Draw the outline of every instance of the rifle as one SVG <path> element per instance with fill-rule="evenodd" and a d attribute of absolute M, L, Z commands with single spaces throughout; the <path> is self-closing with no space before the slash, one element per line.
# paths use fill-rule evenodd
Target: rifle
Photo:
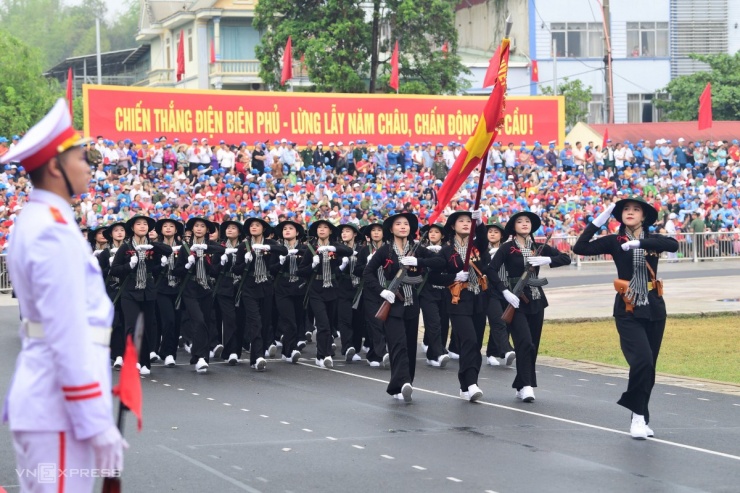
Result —
<path fill-rule="evenodd" d="M 353 303 L 352 308 L 354 309 L 358 309 L 361 298 L 364 288 L 364 279 L 361 279 L 360 284 L 353 300 Z M 367 246 L 368 248 L 369 254 L 372 254 L 372 247 L 369 243 Z"/>
<path fill-rule="evenodd" d="M 248 266 L 245 261 L 245 266 L 244 271 L 241 277 L 240 282 L 237 289 L 235 303 L 235 307 L 238 308 L 240 304 L 241 294 L 242 288 L 245 280 L 247 276 Z M 246 249 L 246 253 L 252 251 L 251 242 L 250 236 L 245 239 Z"/>
<path fill-rule="evenodd" d="M 386 289 L 394 293 L 397 299 L 404 300 L 399 290 L 400 286 L 407 276 L 408 267 L 399 263 L 400 267 L 398 271 Z M 376 313 L 375 318 L 384 322 L 386 321 L 390 311 L 391 305 L 387 300 L 384 300 L 382 304 Z M 408 256 L 414 256 L 418 248 L 428 233 L 428 231 L 413 247 Z"/>
<path fill-rule="evenodd" d="M 540 287 L 548 284 L 546 279 L 531 280 L 530 278 L 535 272 L 537 266 L 529 265 L 523 273 L 512 291 L 512 293 L 526 303 L 530 302 L 523 293 L 525 287 L 528 285 L 536 287 Z M 515 309 L 510 303 L 506 308 L 501 318 L 506 324 L 511 324 L 514 315 Z M 553 233 L 548 233 L 544 242 L 538 248 L 533 256 L 540 256 L 544 247 L 547 245 Z"/>
<path fill-rule="evenodd" d="M 309 299 L 309 294 L 312 284 L 315 279 L 317 274 L 314 272 L 307 283 L 307 287 L 306 292 L 304 296 L 303 305 L 304 309 L 308 309 Z M 316 250 L 311 243 L 312 238 L 307 238 L 306 245 L 312 258 L 316 254 Z"/>
<path fill-rule="evenodd" d="M 188 270 L 187 274 L 183 281 L 177 296 L 175 303 L 175 310 L 180 308 L 182 296 L 187 284 L 190 279 L 192 275 L 191 271 Z M 186 256 L 190 256 L 191 251 L 187 243 L 188 242 L 183 242 L 181 246 L 185 248 Z"/>

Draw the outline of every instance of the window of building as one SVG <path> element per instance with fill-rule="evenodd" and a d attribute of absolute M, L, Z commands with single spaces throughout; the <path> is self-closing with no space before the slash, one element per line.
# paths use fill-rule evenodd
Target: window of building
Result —
<path fill-rule="evenodd" d="M 662 94 L 658 95 L 652 94 L 627 94 L 628 108 L 628 123 L 657 122 L 662 120 L 663 110 L 657 107 L 654 103 L 658 98 L 662 99 L 668 96 Z"/>
<path fill-rule="evenodd" d="M 605 123 L 604 118 L 604 98 L 602 94 L 592 94 L 592 98 L 588 105 L 588 124 L 600 124 Z"/>
<path fill-rule="evenodd" d="M 668 56 L 668 23 L 660 22 L 627 22 L 627 44 L 629 56 L 634 57 L 664 57 Z"/>
<path fill-rule="evenodd" d="M 191 63 L 193 60 L 193 40 L 192 29 L 188 29 L 187 31 L 188 53 L 188 58 Z"/>
<path fill-rule="evenodd" d="M 165 43 L 166 68 L 167 69 L 171 69 L 171 42 L 170 38 L 166 38 Z"/>
<path fill-rule="evenodd" d="M 571 57 L 575 58 L 596 57 L 602 57 L 604 54 L 604 44 L 603 27 L 601 23 L 555 23 L 551 24 L 552 39 L 556 44 L 557 57 Z"/>

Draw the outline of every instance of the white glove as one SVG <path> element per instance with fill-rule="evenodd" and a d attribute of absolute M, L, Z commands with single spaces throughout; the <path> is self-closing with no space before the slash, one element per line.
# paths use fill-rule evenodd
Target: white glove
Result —
<path fill-rule="evenodd" d="M 370 253 L 367 258 L 366 260 L 368 263 L 374 254 L 374 251 L 373 253 Z"/>
<path fill-rule="evenodd" d="M 553 260 L 549 257 L 541 256 L 531 256 L 533 257 L 528 257 L 527 261 L 530 265 L 534 266 L 538 266 L 549 265 L 552 261 Z"/>
<path fill-rule="evenodd" d="M 194 265 L 195 261 L 195 256 L 191 254 L 191 255 L 188 256 L 187 262 L 185 266 L 186 269 L 189 269 Z"/>
<path fill-rule="evenodd" d="M 507 302 L 515 308 L 519 308 L 520 303 L 520 299 L 507 289 L 503 291 L 504 298 L 505 298 Z"/>
<path fill-rule="evenodd" d="M 494 256 L 497 250 L 498 249 L 492 248 L 490 249 L 489 250 L 489 254 L 492 258 Z"/>
<path fill-rule="evenodd" d="M 130 259 L 130 260 L 129 264 L 131 269 L 134 269 L 138 263 L 139 259 L 138 260 L 138 255 L 133 255 Z"/>
<path fill-rule="evenodd" d="M 223 266 L 227 263 L 229 258 L 228 254 L 225 253 L 221 256 L 220 261 L 221 266 Z"/>
<path fill-rule="evenodd" d="M 465 271 L 461 271 L 456 274 L 455 278 L 455 282 L 467 282 L 469 278 L 469 272 Z"/>
<path fill-rule="evenodd" d="M 414 267 L 418 265 L 418 260 L 416 257 L 410 256 L 405 256 L 400 259 L 400 263 L 406 266 L 412 266 Z"/>
<path fill-rule="evenodd" d="M 432 251 L 430 252 L 436 253 L 440 252 L 442 247 L 441 245 L 429 245 L 427 248 L 427 250 Z"/>
<path fill-rule="evenodd" d="M 342 262 L 339 268 L 341 270 L 339 271 L 344 271 L 344 270 L 349 263 L 349 259 L 348 257 L 344 257 L 343 259 L 342 257 Z"/>
<path fill-rule="evenodd" d="M 391 304 L 395 303 L 395 294 L 392 292 L 388 290 L 383 290 L 380 294 L 380 296 Z"/>
<path fill-rule="evenodd" d="M 168 257 L 163 255 L 161 258 L 161 266 L 164 267 L 167 265 L 169 260 Z"/>
<path fill-rule="evenodd" d="M 110 253 L 111 255 L 115 255 L 117 253 L 118 249 L 119 248 L 111 248 Z"/>
<path fill-rule="evenodd" d="M 245 253 L 245 262 L 248 263 L 252 261 L 253 257 L 252 252 L 250 251 Z"/>
<path fill-rule="evenodd" d="M 100 470 L 119 471 L 123 470 L 123 451 L 128 448 L 128 444 L 115 426 L 111 425 L 108 429 L 90 438 L 88 443 L 93 447 L 95 458 L 95 467 Z"/>
<path fill-rule="evenodd" d="M 600 228 L 600 227 L 604 226 L 610 217 L 614 208 L 616 204 L 612 203 L 594 219 L 593 218 L 592 224 Z"/>
<path fill-rule="evenodd" d="M 279 257 L 279 261 L 280 265 L 283 265 L 287 257 L 286 256 L 280 255 Z"/>
<path fill-rule="evenodd" d="M 228 255 L 232 254 L 237 253 L 238 249 L 239 248 L 226 248 L 225 253 Z"/>
<path fill-rule="evenodd" d="M 482 213 L 480 209 L 476 209 L 472 211 L 471 212 L 471 216 L 473 221 L 480 222 L 482 217 Z"/>
<path fill-rule="evenodd" d="M 95 250 L 93 253 L 94 256 L 97 257 L 101 254 L 103 250 Z"/>
<path fill-rule="evenodd" d="M 624 243 L 621 246 L 621 247 L 623 251 L 628 251 L 632 249 L 635 249 L 640 248 L 640 240 L 631 240 Z"/>
<path fill-rule="evenodd" d="M 181 247 L 181 245 L 176 245 L 178 246 L 173 246 L 172 248 L 173 252 L 177 253 L 178 252 L 180 251 Z"/>
<path fill-rule="evenodd" d="M 208 247 L 208 245 L 204 243 L 202 244 L 196 244 L 192 245 L 191 250 L 192 251 L 196 251 L 201 250 L 206 251 Z"/>
<path fill-rule="evenodd" d="M 253 244 L 252 247 L 253 250 L 258 251 L 268 251 L 270 250 L 270 246 L 269 245 L 261 244 Z"/>
<path fill-rule="evenodd" d="M 295 255 L 297 254 L 299 250 L 297 249 L 289 249 L 288 252 L 289 255 Z"/>
<path fill-rule="evenodd" d="M 145 251 L 149 250 L 153 248 L 152 245 L 148 244 L 144 244 L 142 245 L 136 245 L 135 248 L 136 251 Z"/>
<path fill-rule="evenodd" d="M 320 246 L 317 250 L 318 253 L 332 252 L 336 252 L 336 248 L 333 246 Z"/>
<path fill-rule="evenodd" d="M 318 255 L 314 255 L 312 259 L 312 268 L 314 268 L 320 263 L 320 259 Z"/>

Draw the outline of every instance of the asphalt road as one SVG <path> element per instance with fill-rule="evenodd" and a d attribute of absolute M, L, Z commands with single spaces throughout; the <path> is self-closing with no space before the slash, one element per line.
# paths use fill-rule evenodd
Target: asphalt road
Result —
<path fill-rule="evenodd" d="M 209 374 L 198 375 L 185 363 L 172 369 L 155 366 L 150 377 L 144 378 L 144 430 L 137 434 L 133 417 L 128 417 L 126 435 L 131 447 L 127 454 L 123 485 L 130 492 L 156 491 L 283 492 L 313 491 L 498 492 L 737 492 L 740 469 L 740 397 L 657 385 L 651 404 L 656 439 L 639 442 L 628 437 L 629 412 L 614 404 L 627 384 L 624 379 L 540 366 L 536 401 L 530 405 L 516 401 L 510 385 L 516 370 L 484 367 L 479 382 L 485 397 L 475 405 L 459 399 L 455 361 L 442 371 L 417 362 L 416 387 L 411 405 L 392 399 L 384 392 L 389 371 L 369 367 L 363 362 L 346 365 L 337 361 L 334 371 L 317 369 L 309 359 L 316 348 L 311 344 L 304 353 L 307 359 L 297 366 L 271 360 L 265 373 L 256 373 L 243 363 L 235 367 L 213 363 Z M 16 335 L 17 310 L 0 307 L 0 391 L 5 394 L 19 345 Z M 10 492 L 18 491 L 10 436 L 6 427 L 0 433 L 0 484 Z"/>

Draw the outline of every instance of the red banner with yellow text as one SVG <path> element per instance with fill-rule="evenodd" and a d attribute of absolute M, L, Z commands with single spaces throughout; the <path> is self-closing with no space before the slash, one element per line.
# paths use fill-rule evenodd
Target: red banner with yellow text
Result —
<path fill-rule="evenodd" d="M 463 142 L 474 132 L 487 97 L 456 96 L 382 95 L 250 92 L 244 91 L 187 90 L 84 85 L 85 133 L 90 136 L 101 135 L 110 140 L 130 139 L 139 142 L 166 135 L 171 143 L 175 136 L 183 142 L 204 137 L 216 142 L 223 140 L 230 144 L 286 138 L 303 146 L 308 141 L 344 141 L 363 139 L 375 145 L 430 142 L 446 144 L 450 141 Z M 530 97 L 508 96 L 503 127 L 497 140 L 504 143 L 525 141 L 531 146 L 535 140 L 544 144 L 555 140 L 560 146 L 564 137 L 564 103 L 562 97 Z"/>

